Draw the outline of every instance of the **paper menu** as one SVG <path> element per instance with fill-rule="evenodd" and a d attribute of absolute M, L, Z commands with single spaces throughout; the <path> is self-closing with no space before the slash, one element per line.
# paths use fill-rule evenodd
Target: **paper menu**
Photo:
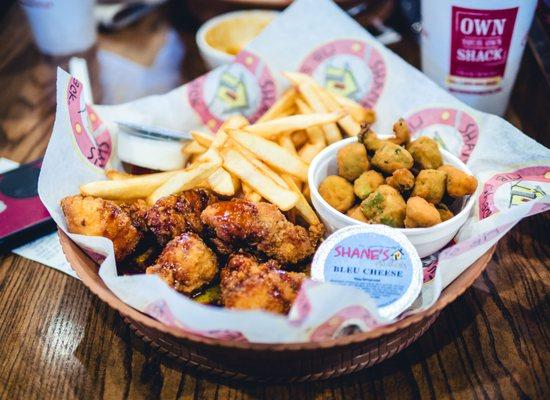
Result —
<path fill-rule="evenodd" d="M 63 253 L 60 245 L 57 233 L 51 233 L 12 250 L 13 253 L 25 258 L 32 260 L 58 270 L 74 277 L 77 277 L 75 272 L 72 270 Z M 17 168 L 19 164 L 8 159 L 0 157 L 0 173 L 6 172 L 13 169 Z"/>

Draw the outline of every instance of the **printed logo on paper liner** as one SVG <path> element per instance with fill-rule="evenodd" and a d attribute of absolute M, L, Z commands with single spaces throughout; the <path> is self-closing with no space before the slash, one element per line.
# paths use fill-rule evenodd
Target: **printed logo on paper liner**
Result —
<path fill-rule="evenodd" d="M 550 193 L 550 167 L 546 166 L 534 166 L 519 169 L 513 172 L 496 174 L 485 183 L 482 191 L 479 197 L 479 218 L 484 219 L 497 212 L 508 209 L 512 207 L 544 196 Z"/>
<path fill-rule="evenodd" d="M 100 168 L 105 168 L 111 156 L 112 150 L 112 142 L 110 134 L 107 128 L 99 118 L 90 105 L 86 105 L 82 92 L 83 86 L 76 78 L 71 78 L 67 91 L 67 102 L 69 115 L 73 134 L 77 145 L 84 157 L 92 164 Z"/>
<path fill-rule="evenodd" d="M 189 83 L 187 91 L 189 101 L 194 110 L 198 113 L 203 123 L 207 125 L 212 131 L 216 131 L 227 118 L 236 115 L 242 115 L 251 121 L 258 119 L 274 102 L 276 98 L 276 88 L 274 80 L 267 66 L 255 55 L 244 50 L 237 57 L 234 63 L 219 68 Z"/>
<path fill-rule="evenodd" d="M 378 100 L 384 87 L 387 71 L 382 55 L 375 48 L 360 40 L 344 39 L 327 43 L 319 47 L 306 57 L 300 68 L 300 72 L 306 73 L 312 76 L 329 91 L 352 99 L 362 104 L 366 107 L 373 107 Z"/>
<path fill-rule="evenodd" d="M 162 300 L 158 300 L 149 304 L 145 307 L 144 312 L 163 323 L 171 327 L 178 329 L 182 331 L 216 339 L 229 340 L 240 342 L 246 342 L 248 341 L 242 333 L 237 331 L 223 330 L 199 331 L 182 324 L 180 320 L 174 316 L 166 301 Z"/>
<path fill-rule="evenodd" d="M 348 335 L 359 332 L 366 332 L 380 325 L 376 318 L 371 313 L 369 310 L 362 306 L 356 305 L 358 306 L 349 306 L 335 313 L 333 316 L 313 330 L 310 336 L 311 341 L 321 341 Z"/>
<path fill-rule="evenodd" d="M 406 118 L 413 137 L 426 136 L 433 138 L 438 143 L 440 147 L 450 152 L 460 158 L 463 162 L 467 162 L 476 145 L 479 135 L 479 128 L 474 118 L 466 112 L 450 108 L 428 108 L 414 113 Z"/>
<path fill-rule="evenodd" d="M 421 259 L 422 263 L 423 275 L 423 284 L 429 283 L 435 278 L 437 269 L 439 264 L 439 254 L 445 250 L 455 245 L 456 243 L 453 239 L 442 249 L 432 254 Z"/>

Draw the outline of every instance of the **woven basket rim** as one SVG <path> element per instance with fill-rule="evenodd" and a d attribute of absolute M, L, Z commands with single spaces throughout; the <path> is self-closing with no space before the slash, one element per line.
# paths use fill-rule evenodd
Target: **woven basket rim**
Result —
<path fill-rule="evenodd" d="M 97 271 L 93 274 L 88 273 L 85 264 L 98 266 L 90 257 L 58 227 L 58 235 L 63 252 L 70 265 L 85 286 L 103 301 L 124 316 L 144 325 L 166 334 L 169 334 L 177 338 L 210 346 L 265 351 L 292 351 L 315 350 L 343 346 L 379 338 L 383 336 L 408 327 L 440 311 L 466 291 L 485 269 L 495 251 L 496 245 L 492 247 L 480 257 L 447 287 L 443 291 L 436 303 L 426 310 L 409 316 L 392 324 L 380 327 L 368 332 L 356 333 L 348 336 L 316 342 L 268 343 L 244 342 L 225 339 L 212 338 L 168 326 L 126 304 L 110 291 L 99 277 Z"/>

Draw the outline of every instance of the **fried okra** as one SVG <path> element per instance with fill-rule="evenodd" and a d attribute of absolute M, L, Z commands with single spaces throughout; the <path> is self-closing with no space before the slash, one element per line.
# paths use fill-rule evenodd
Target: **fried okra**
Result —
<path fill-rule="evenodd" d="M 339 149 L 337 153 L 337 157 L 338 175 L 346 179 L 351 182 L 358 178 L 363 172 L 369 169 L 369 161 L 367 157 L 367 153 L 365 147 L 360 143 L 353 143 Z"/>
<path fill-rule="evenodd" d="M 409 198 L 406 204 L 406 216 L 404 222 L 405 228 L 426 227 L 434 226 L 442 221 L 439 213 L 435 206 L 421 197 L 415 196 Z"/>
<path fill-rule="evenodd" d="M 361 203 L 361 209 L 364 214 L 370 223 L 379 223 L 395 227 L 403 227 L 406 209 L 406 204 L 400 193 L 395 189 L 388 185 L 381 185 Z"/>
<path fill-rule="evenodd" d="M 450 219 L 454 216 L 453 212 L 449 210 L 449 209 L 444 203 L 440 203 L 435 205 L 436 208 L 440 215 L 441 221 L 443 222 Z"/>
<path fill-rule="evenodd" d="M 362 143 L 369 152 L 374 152 L 381 148 L 387 141 L 380 139 L 374 131 L 370 129 L 370 125 L 362 125 L 362 130 L 358 135 L 358 139 L 360 143 Z"/>
<path fill-rule="evenodd" d="M 413 158 L 419 169 L 437 169 L 443 164 L 441 152 L 436 141 L 426 136 L 422 136 L 405 146 Z"/>
<path fill-rule="evenodd" d="M 414 162 L 412 156 L 405 148 L 390 142 L 386 142 L 381 148 L 377 150 L 371 160 L 371 163 L 373 167 L 387 174 L 391 174 L 398 169 L 404 168 L 409 169 L 413 166 Z"/>
<path fill-rule="evenodd" d="M 438 168 L 439 171 L 446 173 L 446 186 L 447 192 L 452 198 L 457 198 L 472 194 L 476 191 L 477 185 L 477 179 L 473 176 L 469 175 L 462 171 L 450 165 L 444 165 Z"/>
<path fill-rule="evenodd" d="M 348 216 L 354 219 L 358 220 L 362 222 L 368 222 L 367 218 L 365 216 L 361 210 L 360 204 L 356 206 L 352 207 L 346 214 Z"/>
<path fill-rule="evenodd" d="M 404 119 L 400 118 L 393 126 L 393 130 L 395 137 L 388 140 L 394 143 L 400 145 L 406 144 L 410 142 L 410 131 L 409 127 Z"/>
<path fill-rule="evenodd" d="M 340 176 L 332 175 L 326 178 L 320 185 L 318 190 L 321 196 L 334 208 L 341 212 L 345 212 L 353 206 L 355 199 L 353 185 L 345 179 Z"/>
<path fill-rule="evenodd" d="M 386 178 L 386 184 L 391 186 L 401 192 L 411 190 L 413 187 L 415 182 L 415 178 L 411 171 L 407 169 L 401 168 L 393 172 L 392 176 Z"/>
<path fill-rule="evenodd" d="M 382 184 L 384 183 L 384 179 L 382 175 L 378 172 L 373 170 L 369 170 L 361 174 L 354 182 L 353 186 L 355 195 L 362 200 L 367 197 Z"/>
<path fill-rule="evenodd" d="M 414 187 L 411 196 L 418 196 L 423 198 L 429 202 L 435 204 L 440 203 L 445 193 L 446 183 L 446 173 L 442 171 L 431 169 L 426 169 L 420 171 L 416 179 Z"/>

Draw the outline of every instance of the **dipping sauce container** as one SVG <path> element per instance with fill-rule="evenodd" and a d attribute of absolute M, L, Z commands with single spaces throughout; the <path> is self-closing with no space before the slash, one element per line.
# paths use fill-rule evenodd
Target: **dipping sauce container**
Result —
<path fill-rule="evenodd" d="M 382 225 L 357 225 L 344 228 L 333 233 L 322 243 L 316 253 L 312 262 L 311 273 L 312 279 L 348 286 L 352 286 L 363 290 L 369 294 L 375 302 L 381 316 L 390 319 L 395 318 L 409 307 L 419 295 L 422 284 L 422 263 L 414 247 L 404 234 L 393 228 Z"/>

